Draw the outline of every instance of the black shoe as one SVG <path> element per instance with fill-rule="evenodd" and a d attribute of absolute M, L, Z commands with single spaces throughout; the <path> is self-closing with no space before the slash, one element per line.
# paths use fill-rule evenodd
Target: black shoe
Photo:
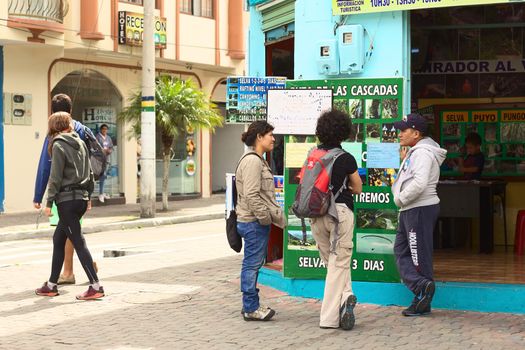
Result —
<path fill-rule="evenodd" d="M 344 303 L 340 310 L 340 327 L 345 330 L 350 330 L 354 328 L 355 322 L 354 308 L 357 302 L 357 299 L 355 295 L 350 295 Z"/>
<path fill-rule="evenodd" d="M 435 283 L 432 281 L 427 281 L 423 286 L 420 293 L 420 298 L 416 306 L 416 311 L 421 312 L 425 312 L 425 311 L 430 309 L 430 307 L 435 291 Z"/>
<path fill-rule="evenodd" d="M 402 315 L 407 317 L 414 316 L 420 316 L 427 315 L 431 313 L 431 308 L 429 304 L 426 309 L 418 310 L 417 309 L 417 305 L 419 301 L 416 297 L 412 303 L 409 307 L 402 311 Z"/>

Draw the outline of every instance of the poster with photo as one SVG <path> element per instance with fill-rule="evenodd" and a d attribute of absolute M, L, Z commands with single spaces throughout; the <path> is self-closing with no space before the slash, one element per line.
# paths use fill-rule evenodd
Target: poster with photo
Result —
<path fill-rule="evenodd" d="M 267 92 L 271 89 L 285 89 L 286 77 L 238 77 L 234 76 L 227 78 L 226 107 L 227 114 L 225 120 L 226 124 L 246 123 L 250 123 L 257 120 L 266 120 L 267 114 Z"/>
<path fill-rule="evenodd" d="M 352 119 L 363 119 L 363 111 L 364 113 L 363 104 L 363 100 L 359 99 L 354 99 L 356 100 L 349 100 L 349 114 Z M 337 100 L 340 101 L 346 101 L 344 100 Z"/>
<path fill-rule="evenodd" d="M 394 124 L 383 124 L 382 129 L 382 134 L 381 138 L 382 142 L 391 143 L 397 142 L 398 140 L 398 134 L 399 130 L 394 127 Z"/>
<path fill-rule="evenodd" d="M 371 143 L 374 142 L 380 142 L 380 137 L 382 132 L 381 128 L 381 124 L 377 123 L 373 123 L 369 124 L 366 124 L 366 138 L 367 142 Z"/>
<path fill-rule="evenodd" d="M 442 131 L 442 135 L 445 137 L 456 138 L 460 138 L 462 134 L 461 125 L 462 124 L 452 123 L 448 123 L 443 125 Z"/>
<path fill-rule="evenodd" d="M 378 119 L 380 118 L 380 114 L 381 100 L 377 99 L 367 99 L 366 102 L 366 119 Z"/>
<path fill-rule="evenodd" d="M 347 101 L 341 100 L 336 100 L 338 101 L 333 101 L 333 108 L 344 112 L 348 114 L 350 114 L 350 110 Z"/>
<path fill-rule="evenodd" d="M 368 185 L 370 186 L 391 187 L 393 184 L 397 176 L 397 170 L 392 168 L 368 168 Z"/>
<path fill-rule="evenodd" d="M 447 159 L 442 166 L 442 174 L 448 176 L 462 176 L 458 166 L 460 157 L 464 157 L 463 150 L 466 138 L 470 133 L 474 132 L 480 135 L 482 140 L 481 150 L 485 157 L 485 163 L 481 177 L 510 176 L 525 176 L 525 148 L 524 144 L 525 136 L 525 109 L 492 109 L 490 110 L 481 110 L 459 111 L 449 110 L 441 112 L 441 146 L 448 150 Z M 455 115 L 462 117 L 455 120 L 444 116 Z"/>
<path fill-rule="evenodd" d="M 356 214 L 356 227 L 359 229 L 371 229 L 392 230 L 396 230 L 398 223 L 398 215 L 397 210 L 393 209 L 360 209 Z"/>
<path fill-rule="evenodd" d="M 368 148 L 372 145 L 390 145 L 396 149 L 394 157 L 399 158 L 398 131 L 393 128 L 393 122 L 401 119 L 403 79 L 397 78 L 385 79 L 348 79 L 287 81 L 287 89 L 308 89 L 331 88 L 333 92 L 333 105 L 339 109 L 347 105 L 352 124 L 352 131 L 348 142 L 343 142 L 343 148 L 353 155 L 359 166 L 358 172 L 363 182 L 363 193 L 354 196 L 355 213 L 364 213 L 355 222 L 359 221 L 360 227 L 356 224 L 354 235 L 354 246 L 359 248 L 354 251 L 352 259 L 352 279 L 356 281 L 369 281 L 400 282 L 392 249 L 397 227 L 397 210 L 391 192 L 391 185 L 398 170 L 387 166 L 370 169 L 367 160 Z M 284 256 L 283 273 L 286 278 L 324 278 L 326 269 L 319 255 L 309 227 L 309 220 L 306 220 L 306 233 L 301 226 L 301 220 L 295 216 L 291 210 L 298 184 L 297 175 L 300 170 L 297 159 L 306 156 L 308 146 L 297 146 L 298 143 L 316 142 L 314 136 L 287 135 L 285 139 L 285 154 L 292 156 L 292 161 L 285 160 L 291 167 L 285 167 L 285 211 L 287 215 L 288 224 L 284 232 Z M 379 164 L 383 164 L 380 157 L 372 156 Z M 293 150 L 287 153 L 287 147 Z"/>
<path fill-rule="evenodd" d="M 364 132 L 365 124 L 361 123 L 352 123 L 352 129 L 351 134 L 349 140 L 351 142 L 363 142 L 364 138 Z"/>
<path fill-rule="evenodd" d="M 399 101 L 396 99 L 384 99 L 383 102 L 382 117 L 385 119 L 390 119 L 395 118 L 398 116 L 398 112 L 399 104 L 398 106 Z"/>

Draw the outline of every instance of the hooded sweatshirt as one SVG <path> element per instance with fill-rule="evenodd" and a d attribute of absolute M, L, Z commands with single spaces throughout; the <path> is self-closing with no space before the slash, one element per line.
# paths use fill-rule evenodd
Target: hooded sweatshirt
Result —
<path fill-rule="evenodd" d="M 410 149 L 401 165 L 397 178 L 392 187 L 392 191 L 395 204 L 403 211 L 418 207 L 434 205 L 440 202 L 436 189 L 440 174 L 440 167 L 446 157 L 447 151 L 439 146 L 435 141 L 427 137 L 418 142 L 415 146 Z"/>
<path fill-rule="evenodd" d="M 45 193 L 49 178 L 51 165 L 51 160 L 50 156 L 48 152 L 48 145 L 49 139 L 45 137 L 40 157 L 35 184 L 34 198 L 33 201 L 35 203 L 41 203 Z M 93 138 L 95 137 L 90 129 L 81 123 L 76 120 L 73 120 L 74 130 L 80 137 L 82 140 L 86 141 L 88 132 Z"/>
<path fill-rule="evenodd" d="M 93 174 L 91 169 L 87 147 L 76 133 L 73 132 L 69 133 L 62 133 L 56 136 L 53 141 L 51 160 L 51 167 L 48 185 L 48 190 L 47 207 L 51 207 L 54 202 L 59 203 L 76 199 L 81 200 L 88 200 L 93 190 Z"/>

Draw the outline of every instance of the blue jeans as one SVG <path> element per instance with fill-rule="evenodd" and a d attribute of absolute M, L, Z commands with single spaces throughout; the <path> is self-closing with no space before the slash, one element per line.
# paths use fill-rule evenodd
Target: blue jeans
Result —
<path fill-rule="evenodd" d="M 101 194 L 101 196 L 104 192 L 104 184 L 107 177 L 106 172 L 104 172 L 99 178 L 99 194 Z"/>
<path fill-rule="evenodd" d="M 260 225 L 257 221 L 248 223 L 238 222 L 237 227 L 238 233 L 244 240 L 244 256 L 242 265 L 240 281 L 241 287 L 243 306 L 244 312 L 253 312 L 259 308 L 259 298 L 258 294 L 259 290 L 256 286 L 257 284 L 258 274 L 260 269 L 264 263 L 267 253 L 268 240 L 269 240 L 270 225 L 266 226 Z"/>

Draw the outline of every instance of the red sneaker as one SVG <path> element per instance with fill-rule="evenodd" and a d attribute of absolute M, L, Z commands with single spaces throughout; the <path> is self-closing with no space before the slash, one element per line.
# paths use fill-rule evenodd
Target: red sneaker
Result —
<path fill-rule="evenodd" d="M 88 290 L 81 294 L 76 296 L 77 301 L 78 300 L 90 300 L 99 299 L 105 296 L 104 291 L 102 286 L 99 287 L 99 290 L 95 290 L 92 286 L 89 286 Z"/>
<path fill-rule="evenodd" d="M 52 297 L 57 296 L 59 295 L 56 284 L 52 289 L 48 286 L 47 282 L 44 282 L 43 286 L 42 284 L 42 287 L 36 289 L 35 292 L 37 295 L 42 296 Z"/>

